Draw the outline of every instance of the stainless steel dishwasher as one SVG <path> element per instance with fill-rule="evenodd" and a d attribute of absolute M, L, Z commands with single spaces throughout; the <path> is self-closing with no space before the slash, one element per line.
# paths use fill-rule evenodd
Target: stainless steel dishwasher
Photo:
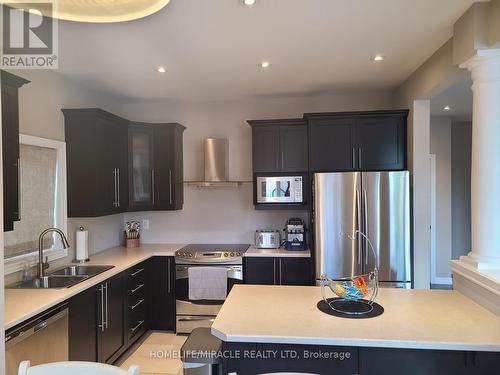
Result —
<path fill-rule="evenodd" d="M 68 332 L 68 308 L 67 304 L 62 304 L 47 311 L 7 331 L 5 339 L 6 351 L 6 375 L 17 375 L 19 363 L 25 360 L 30 360 L 32 365 L 62 361 L 67 361 L 69 357 Z"/>

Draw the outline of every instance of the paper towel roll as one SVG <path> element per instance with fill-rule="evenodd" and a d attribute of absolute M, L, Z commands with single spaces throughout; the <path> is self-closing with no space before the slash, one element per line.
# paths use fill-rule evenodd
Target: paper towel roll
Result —
<path fill-rule="evenodd" d="M 84 230 L 80 230 L 76 232 L 76 260 L 79 261 L 83 261 L 88 260 L 89 256 L 88 255 L 88 231 Z"/>

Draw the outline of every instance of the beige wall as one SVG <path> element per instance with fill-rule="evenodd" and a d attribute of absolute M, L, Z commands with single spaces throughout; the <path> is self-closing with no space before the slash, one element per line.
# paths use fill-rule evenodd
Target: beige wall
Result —
<path fill-rule="evenodd" d="M 393 102 L 395 108 L 410 108 L 408 123 L 408 147 L 409 167 L 411 174 L 411 183 L 413 191 L 413 238 L 415 286 L 419 288 L 428 288 L 430 283 L 430 201 L 429 168 L 428 156 L 430 147 L 430 120 L 429 99 L 467 75 L 468 73 L 453 64 L 453 41 L 451 38 L 421 66 L 401 85 L 394 91 Z"/>
<path fill-rule="evenodd" d="M 255 98 L 239 101 L 209 102 L 205 103 L 187 102 L 171 102 L 125 103 L 123 110 L 125 117 L 135 120 L 150 121 L 178 121 L 187 127 L 184 136 L 184 168 L 185 180 L 198 180 L 203 178 L 203 140 L 207 137 L 228 137 L 230 146 L 230 162 L 229 175 L 231 180 L 252 180 L 251 153 L 251 129 L 245 120 L 255 119 L 301 117 L 304 112 L 361 110 L 390 108 L 392 103 L 391 93 L 383 91 L 303 97 Z M 185 208 L 180 212 L 130 213 L 125 215 L 125 219 L 150 219 L 150 230 L 143 233 L 143 240 L 147 242 L 202 242 L 206 241 L 229 242 L 253 242 L 253 230 L 261 228 L 271 228 L 282 229 L 286 219 L 295 216 L 305 217 L 305 213 L 284 211 L 254 211 L 251 184 L 246 184 L 239 188 L 209 189 L 200 189 L 185 186 Z"/>
<path fill-rule="evenodd" d="M 459 259 L 460 256 L 467 255 L 471 249 L 471 160 L 472 138 L 472 123 L 469 121 L 464 122 L 460 121 L 456 122 L 454 121 L 452 125 L 452 225 L 452 259 Z"/>
<path fill-rule="evenodd" d="M 64 123 L 61 108 L 84 107 L 99 107 L 120 114 L 120 102 L 102 93 L 96 92 L 79 85 L 55 72 L 42 70 L 34 71 L 16 71 L 12 73 L 32 81 L 19 90 L 20 126 L 20 133 L 46 138 L 64 141 Z M 68 235 L 70 244 L 74 244 L 74 233 L 81 224 L 92 230 L 90 240 L 90 252 L 97 252 L 119 244 L 119 230 L 122 220 L 120 214 L 106 218 L 80 220 L 68 219 Z M 53 267 L 69 262 L 74 258 L 73 245 L 69 250 L 69 255 L 65 258 L 52 263 Z M 18 273 L 6 276 L 5 282 L 10 283 L 18 280 L 20 275 Z"/>
<path fill-rule="evenodd" d="M 453 61 L 455 64 L 459 65 L 471 58 L 475 54 L 478 49 L 488 48 L 489 44 L 489 23 L 490 3 L 486 2 L 480 2 L 472 5 L 460 18 L 454 25 Z"/>
<path fill-rule="evenodd" d="M 272 97 L 256 98 L 240 101 L 193 103 L 173 101 L 151 102 L 131 102 L 119 101 L 76 84 L 56 73 L 44 71 L 29 71 L 18 74 L 32 81 L 20 90 L 20 132 L 26 134 L 64 141 L 64 123 L 60 108 L 98 107 L 134 120 L 156 122 L 179 122 L 187 126 L 184 142 L 185 180 L 203 178 L 202 140 L 208 136 L 227 137 L 230 141 L 230 178 L 237 180 L 251 180 L 251 130 L 244 120 L 251 119 L 290 117 L 302 116 L 303 112 L 375 109 L 391 109 L 392 99 L 391 93 L 386 91 L 348 92 L 339 94 L 304 97 L 299 96 L 283 98 Z M 151 229 L 142 236 L 146 242 L 237 241 L 252 242 L 254 229 L 267 227 L 282 228 L 286 219 L 292 216 L 306 217 L 304 212 L 269 212 L 255 211 L 252 205 L 252 186 L 248 184 L 236 189 L 207 190 L 185 187 L 185 209 L 178 212 L 141 213 L 111 216 L 92 219 L 68 219 L 68 235 L 70 244 L 74 245 L 74 233 L 81 225 L 89 230 L 89 245 L 91 254 L 118 245 L 124 219 L 135 219 L 149 218 Z M 74 256 L 74 250 L 71 246 L 68 257 L 52 263 L 50 267 L 57 267 L 72 260 Z M 6 278 L 7 284 L 20 278 L 17 273 Z"/>
<path fill-rule="evenodd" d="M 489 43 L 492 47 L 496 48 L 500 48 L 500 0 L 493 0 L 490 4 L 490 10 L 489 14 L 490 18 L 489 25 Z"/>
<path fill-rule="evenodd" d="M 452 230 L 451 187 L 451 167 L 452 163 L 451 156 L 451 119 L 447 117 L 431 117 L 430 153 L 435 155 L 436 159 L 436 210 L 435 214 L 436 224 L 436 276 L 449 278 L 451 275 L 451 270 L 448 263 L 451 259 L 452 249 Z"/>

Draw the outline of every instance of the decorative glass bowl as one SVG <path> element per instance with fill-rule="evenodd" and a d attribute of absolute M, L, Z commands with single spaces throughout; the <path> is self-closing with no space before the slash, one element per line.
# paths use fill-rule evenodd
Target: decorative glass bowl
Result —
<path fill-rule="evenodd" d="M 354 242 L 358 236 L 365 240 L 371 251 L 375 261 L 375 266 L 372 272 L 366 274 L 353 276 L 346 278 L 339 278 L 334 280 L 324 275 L 321 278 L 321 292 L 324 303 L 336 312 L 348 315 L 361 315 L 370 313 L 373 309 L 373 304 L 378 292 L 378 258 L 372 243 L 366 235 L 357 229 L 352 236 L 347 236 Z M 326 298 L 326 292 L 327 286 L 338 298 Z"/>
<path fill-rule="evenodd" d="M 376 280 L 375 273 L 371 271 L 371 273 L 363 275 L 355 276 L 352 278 L 346 278 L 338 280 L 331 280 L 329 279 L 325 280 L 330 289 L 333 293 L 339 297 L 347 300 L 354 301 L 367 297 L 376 287 Z"/>

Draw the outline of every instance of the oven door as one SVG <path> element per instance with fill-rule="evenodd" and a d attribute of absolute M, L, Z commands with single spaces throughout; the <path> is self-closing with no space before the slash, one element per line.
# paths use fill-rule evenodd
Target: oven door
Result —
<path fill-rule="evenodd" d="M 206 266 L 226 268 L 228 273 L 227 284 L 228 294 L 235 283 L 236 284 L 243 283 L 243 271 L 241 265 L 217 265 L 211 264 L 181 265 L 176 264 L 176 281 L 175 285 L 176 293 L 176 314 L 179 315 L 206 316 L 216 316 L 225 300 L 201 300 L 191 301 L 189 298 L 189 286 L 188 269 L 191 267 L 208 267 Z"/>

